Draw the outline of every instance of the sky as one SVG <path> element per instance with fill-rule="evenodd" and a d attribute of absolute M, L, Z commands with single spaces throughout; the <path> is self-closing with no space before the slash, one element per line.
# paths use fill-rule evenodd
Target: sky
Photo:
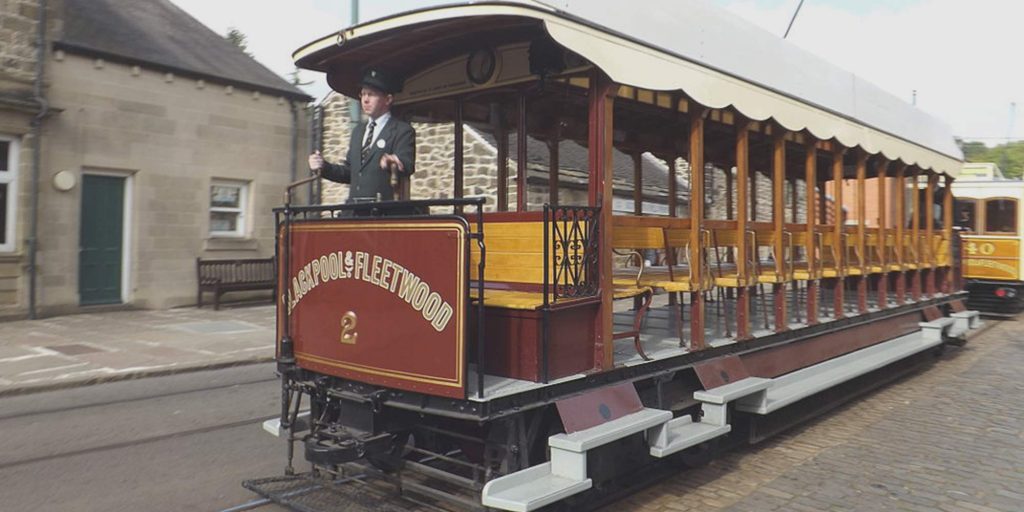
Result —
<path fill-rule="evenodd" d="M 916 97 L 917 106 L 947 123 L 958 137 L 994 144 L 1024 138 L 1024 68 L 1013 54 L 1021 47 L 1020 20 L 1024 19 L 1024 1 L 1014 0 L 806 0 L 787 40 L 855 74 L 910 102 Z M 294 70 L 290 54 L 300 46 L 350 25 L 352 0 L 290 0 L 286 2 L 239 0 L 170 0 L 215 31 L 224 35 L 232 26 L 247 35 L 249 49 L 261 63 L 284 77 Z M 709 0 L 772 32 L 782 35 L 800 0 Z M 358 17 L 363 21 L 427 5 L 448 2 L 433 0 L 362 0 Z M 322 73 L 302 72 L 301 79 L 314 82 L 304 89 L 320 99 L 329 91 Z"/>

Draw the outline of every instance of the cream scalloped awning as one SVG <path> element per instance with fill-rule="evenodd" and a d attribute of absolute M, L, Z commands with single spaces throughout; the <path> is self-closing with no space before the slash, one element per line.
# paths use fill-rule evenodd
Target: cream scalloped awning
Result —
<path fill-rule="evenodd" d="M 962 156 L 947 126 L 878 88 L 807 53 L 758 28 L 712 6 L 692 0 L 645 0 L 645 5 L 617 18 L 615 12 L 621 13 L 622 3 L 614 0 L 591 0 L 574 3 L 570 13 L 568 1 L 556 8 L 535 0 L 515 0 L 495 3 L 443 6 L 402 14 L 352 27 L 303 47 L 292 56 L 298 61 L 336 46 L 340 36 L 349 41 L 423 23 L 473 16 L 512 16 L 538 19 L 557 42 L 594 63 L 618 83 L 653 90 L 667 91 L 680 90 L 704 106 L 715 108 L 732 107 L 756 122 L 772 119 L 790 131 L 806 130 L 820 140 L 835 139 L 846 147 L 860 147 L 866 152 L 956 177 L 960 170 Z M 643 42 L 636 36 L 623 36 L 639 26 L 645 27 Z M 685 37 L 665 32 L 691 29 Z M 766 58 L 786 66 L 765 64 Z M 667 23 L 665 18 L 685 21 Z M 696 27 L 709 33 L 695 33 Z M 743 38 L 734 37 L 742 30 Z"/>

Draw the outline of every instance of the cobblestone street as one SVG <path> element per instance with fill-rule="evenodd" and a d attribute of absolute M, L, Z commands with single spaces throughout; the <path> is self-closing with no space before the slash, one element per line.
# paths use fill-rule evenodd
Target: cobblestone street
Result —
<path fill-rule="evenodd" d="M 704 468 L 681 473 L 609 507 L 605 511 L 912 511 L 1010 512 L 1024 510 L 1024 387 L 1020 369 L 1024 367 L 1024 323 L 1008 320 L 986 331 L 962 348 L 952 348 L 934 364 L 811 422 L 758 445 L 723 455 Z"/>

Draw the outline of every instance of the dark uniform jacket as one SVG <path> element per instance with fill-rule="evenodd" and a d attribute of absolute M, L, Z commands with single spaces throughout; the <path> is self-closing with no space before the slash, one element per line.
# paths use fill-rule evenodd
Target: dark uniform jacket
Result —
<path fill-rule="evenodd" d="M 362 144 L 368 124 L 368 120 L 361 121 L 351 133 L 348 152 L 345 159 L 337 164 L 326 163 L 321 176 L 332 181 L 351 184 L 348 202 L 367 200 L 376 200 L 379 192 L 381 200 L 394 200 L 394 194 L 389 173 L 382 171 L 379 164 L 382 156 L 386 154 L 394 154 L 400 159 L 404 167 L 404 171 L 393 170 L 404 178 L 414 173 L 415 159 L 415 131 L 410 125 L 392 115 L 377 138 L 372 144 L 365 162 L 360 163 Z"/>

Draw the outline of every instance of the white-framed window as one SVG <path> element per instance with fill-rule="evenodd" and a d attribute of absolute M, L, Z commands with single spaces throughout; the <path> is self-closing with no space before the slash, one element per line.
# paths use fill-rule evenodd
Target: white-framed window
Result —
<path fill-rule="evenodd" d="M 13 252 L 16 246 L 15 239 L 17 204 L 17 185 L 18 165 L 17 160 L 19 147 L 17 138 L 0 135 L 0 252 Z"/>
<path fill-rule="evenodd" d="M 249 183 L 243 181 L 215 179 L 211 181 L 210 192 L 210 236 L 215 237 L 244 237 L 247 233 L 247 216 Z"/>

